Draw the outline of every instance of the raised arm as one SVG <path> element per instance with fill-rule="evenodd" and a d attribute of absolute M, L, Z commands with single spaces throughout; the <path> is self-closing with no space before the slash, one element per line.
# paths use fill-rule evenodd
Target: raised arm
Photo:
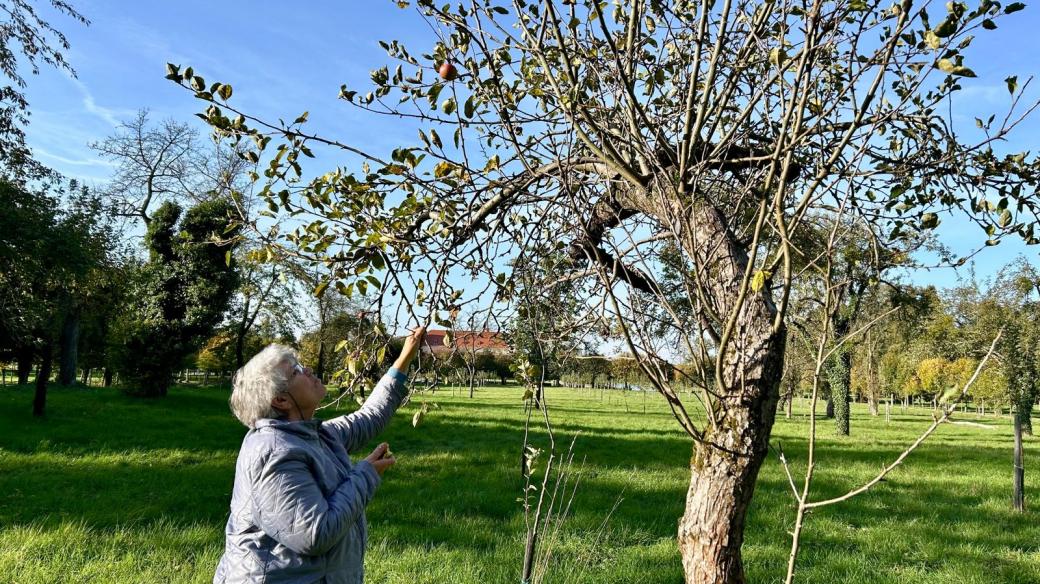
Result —
<path fill-rule="evenodd" d="M 417 353 L 426 332 L 425 327 L 419 327 L 412 331 L 406 338 L 401 352 L 391 368 L 383 377 L 360 409 L 351 414 L 331 419 L 322 425 L 338 435 L 348 451 L 351 452 L 377 435 L 385 428 L 393 414 L 400 405 L 406 394 L 405 382 L 407 378 L 406 373 Z"/>

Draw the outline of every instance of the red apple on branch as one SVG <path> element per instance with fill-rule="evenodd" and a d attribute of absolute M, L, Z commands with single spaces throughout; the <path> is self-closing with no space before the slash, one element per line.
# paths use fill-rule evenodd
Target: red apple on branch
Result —
<path fill-rule="evenodd" d="M 441 78 L 447 81 L 452 81 L 458 77 L 458 72 L 454 64 L 449 61 L 447 61 L 440 65 L 438 71 Z"/>

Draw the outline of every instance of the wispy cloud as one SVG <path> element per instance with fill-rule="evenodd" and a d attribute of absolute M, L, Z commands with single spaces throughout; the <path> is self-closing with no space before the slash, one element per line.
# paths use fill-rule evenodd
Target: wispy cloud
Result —
<path fill-rule="evenodd" d="M 38 146 L 33 148 L 34 153 L 45 158 L 63 163 L 63 164 L 75 166 L 95 166 L 109 168 L 117 166 L 114 162 L 97 158 L 70 158 L 58 155 Z"/>
<path fill-rule="evenodd" d="M 99 105 L 89 89 L 84 83 L 77 79 L 69 77 L 69 81 L 78 89 L 82 96 L 82 102 L 84 107 L 87 112 L 103 120 L 110 125 L 117 128 L 122 122 L 120 118 L 128 118 L 135 113 L 131 110 L 116 108 L 110 108 Z"/>

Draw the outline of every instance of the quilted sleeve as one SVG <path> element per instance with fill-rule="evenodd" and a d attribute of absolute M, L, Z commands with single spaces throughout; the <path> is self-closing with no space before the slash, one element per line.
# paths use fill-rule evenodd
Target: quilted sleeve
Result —
<path fill-rule="evenodd" d="M 380 482 L 380 478 L 370 463 L 362 461 L 355 465 L 342 483 L 327 498 L 323 493 L 309 467 L 306 456 L 303 452 L 292 450 L 274 451 L 254 481 L 253 499 L 256 524 L 268 535 L 291 550 L 302 555 L 321 555 L 338 543 L 350 529 L 373 496 Z"/>
<path fill-rule="evenodd" d="M 348 452 L 352 452 L 381 432 L 389 422 L 393 414 L 400 405 L 406 394 L 405 382 L 408 377 L 393 366 L 382 378 L 361 408 L 353 413 L 324 422 L 323 427 L 332 431 L 345 446 Z"/>

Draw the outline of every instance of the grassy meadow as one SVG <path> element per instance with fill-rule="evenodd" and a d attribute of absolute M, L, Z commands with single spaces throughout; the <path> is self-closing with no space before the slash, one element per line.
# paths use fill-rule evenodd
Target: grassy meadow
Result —
<path fill-rule="evenodd" d="M 208 582 L 220 554 L 237 450 L 245 430 L 228 412 L 226 389 L 177 387 L 166 400 L 140 400 L 102 389 L 51 389 L 46 419 L 31 418 L 31 387 L 0 388 L 0 583 L 102 582 Z M 958 417 L 995 427 L 944 426 L 881 485 L 852 501 L 810 514 L 803 538 L 798 581 L 820 583 L 1040 583 L 1040 487 L 1027 491 L 1027 513 L 1011 511 L 1011 430 L 1008 418 L 978 418 L 971 412 Z M 368 511 L 370 530 L 367 583 L 518 583 L 525 534 L 520 463 L 525 417 L 518 388 L 479 388 L 474 400 L 445 388 L 403 407 L 383 436 L 398 457 Z M 583 467 L 568 519 L 542 542 L 553 550 L 544 581 L 556 583 L 678 583 L 682 581 L 675 532 L 687 485 L 690 444 L 658 396 L 627 392 L 547 388 L 558 447 L 565 451 L 576 431 L 575 468 Z M 891 423 L 856 405 L 850 438 L 834 438 L 831 421 L 822 421 L 815 498 L 837 495 L 873 475 L 931 422 L 930 409 L 893 410 Z M 774 453 L 761 473 L 747 527 L 744 559 L 750 583 L 782 582 L 794 514 L 789 484 Z M 791 421 L 779 416 L 773 439 L 793 461 L 796 478 L 804 472 L 807 419 L 798 407 Z M 1040 484 L 1040 450 L 1032 437 L 1026 445 L 1027 487 Z M 439 404 L 416 429 L 410 423 L 421 399 Z M 547 436 L 534 418 L 531 442 L 544 448 Z"/>

